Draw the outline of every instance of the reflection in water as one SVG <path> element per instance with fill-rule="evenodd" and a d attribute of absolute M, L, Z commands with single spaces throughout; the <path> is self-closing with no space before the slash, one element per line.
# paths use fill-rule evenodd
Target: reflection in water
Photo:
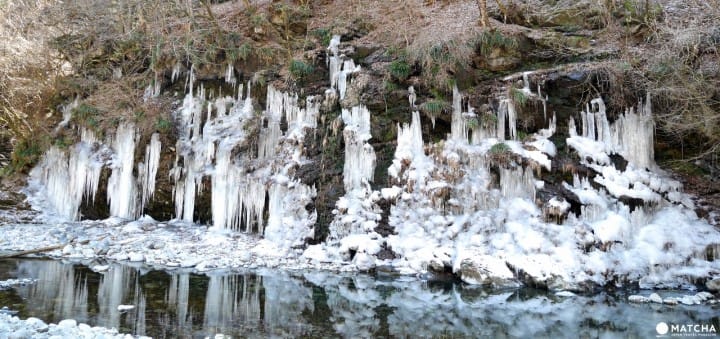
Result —
<path fill-rule="evenodd" d="M 39 308 L 50 311 L 60 317 L 68 318 L 87 319 L 88 315 L 88 289 L 87 276 L 76 271 L 72 265 L 67 265 L 54 261 L 48 261 L 40 265 L 34 265 L 30 263 L 22 263 L 18 266 L 17 271 L 18 276 L 37 278 L 39 282 L 54 282 L 51 284 L 46 284 L 40 283 L 28 286 L 29 292 L 29 296 L 24 297 L 37 299 Z"/>
<path fill-rule="evenodd" d="M 655 336 L 655 324 L 661 321 L 680 324 L 712 324 L 719 329 L 718 309 L 711 306 L 671 306 L 625 303 L 626 296 L 601 294 L 590 297 L 561 298 L 554 295 L 527 289 L 493 292 L 445 283 L 431 283 L 410 279 L 378 279 L 364 275 L 347 276 L 318 272 L 288 272 L 271 270 L 242 274 L 211 273 L 207 275 L 150 271 L 118 265 L 103 273 L 96 273 L 83 266 L 50 261 L 16 260 L 14 275 L 20 278 L 38 278 L 37 284 L 0 292 L 0 302 L 24 298 L 19 308 L 22 317 L 35 316 L 51 322 L 71 318 L 94 325 L 117 328 L 124 332 L 162 337 L 202 337 L 219 333 L 244 337 L 270 336 L 274 337 L 327 336 L 360 337 L 429 337 L 433 336 L 466 337 L 640 337 Z M 135 309 L 119 312 L 118 305 L 134 305 Z"/>

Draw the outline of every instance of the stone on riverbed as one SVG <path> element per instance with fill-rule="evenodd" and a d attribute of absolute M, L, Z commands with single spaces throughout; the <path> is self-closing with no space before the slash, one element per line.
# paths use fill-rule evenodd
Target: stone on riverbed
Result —
<path fill-rule="evenodd" d="M 658 303 L 662 304 L 663 303 L 663 299 L 656 293 L 653 293 L 648 297 L 651 302 Z"/>
<path fill-rule="evenodd" d="M 516 287 L 520 285 L 504 261 L 490 256 L 482 255 L 480 256 L 475 256 L 462 259 L 460 267 L 456 269 L 456 272 L 465 283 L 477 285 L 488 285 L 496 287 Z"/>
<path fill-rule="evenodd" d="M 711 291 L 716 292 L 720 291 L 720 276 L 719 278 L 715 278 L 707 281 L 706 284 L 705 283 L 707 289 Z"/>

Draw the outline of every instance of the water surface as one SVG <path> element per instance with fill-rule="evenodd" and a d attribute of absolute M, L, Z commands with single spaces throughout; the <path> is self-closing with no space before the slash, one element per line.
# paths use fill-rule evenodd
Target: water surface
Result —
<path fill-rule="evenodd" d="M 625 301 L 631 291 L 612 294 L 604 293 L 588 296 L 560 297 L 550 293 L 526 288 L 501 291 L 491 291 L 451 282 L 429 282 L 413 278 L 356 274 L 348 275 L 311 271 L 263 270 L 239 273 L 217 272 L 203 274 L 157 271 L 112 263 L 109 271 L 98 273 L 83 265 L 58 261 L 21 259 L 17 260 L 0 260 L 0 280 L 12 278 L 36 278 L 36 284 L 0 291 L 0 305 L 19 311 L 21 318 L 33 316 L 49 322 L 70 318 L 95 326 L 114 327 L 125 333 L 148 335 L 159 338 L 202 337 L 220 333 L 241 337 L 483 337 L 503 338 L 508 337 L 655 337 L 658 322 L 711 324 L 720 329 L 720 307 L 705 305 L 698 306 L 643 304 L 630 304 Z M 134 309 L 122 312 L 117 310 L 119 305 L 133 305 Z M 674 292 L 662 292 L 667 297 Z"/>

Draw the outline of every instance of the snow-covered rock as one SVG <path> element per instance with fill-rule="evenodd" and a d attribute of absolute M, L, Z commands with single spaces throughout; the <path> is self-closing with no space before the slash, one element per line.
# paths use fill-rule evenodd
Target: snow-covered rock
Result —
<path fill-rule="evenodd" d="M 124 339 L 133 338 L 144 339 L 150 337 L 140 336 L 135 336 L 127 334 L 121 334 L 114 328 L 110 329 L 99 327 L 92 327 L 86 324 L 78 324 L 76 320 L 70 319 L 61 320 L 58 324 L 47 324 L 41 320 L 36 318 L 29 318 L 23 321 L 17 317 L 0 313 L 0 338 L 35 338 L 39 339 L 72 338 L 109 338 Z"/>
<path fill-rule="evenodd" d="M 462 259 L 456 272 L 461 278 L 465 282 L 469 284 L 482 285 L 489 285 L 495 287 L 517 287 L 519 284 L 505 262 L 488 255 L 475 256 Z"/>
<path fill-rule="evenodd" d="M 656 303 L 663 303 L 663 299 L 656 293 L 653 293 L 648 297 L 649 301 Z"/>
<path fill-rule="evenodd" d="M 720 291 L 720 278 L 715 278 L 707 281 L 705 284 L 708 290 L 716 292 Z"/>

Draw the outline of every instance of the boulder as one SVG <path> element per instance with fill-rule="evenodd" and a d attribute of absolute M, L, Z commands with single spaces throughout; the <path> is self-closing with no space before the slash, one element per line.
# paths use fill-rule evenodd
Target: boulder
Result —
<path fill-rule="evenodd" d="M 716 292 L 720 291 L 720 277 L 719 277 L 707 281 L 705 284 L 707 289 L 711 291 Z"/>
<path fill-rule="evenodd" d="M 521 284 L 515 279 L 514 275 L 507 266 L 504 260 L 499 259 L 486 255 L 480 255 L 465 258 L 461 260 L 457 268 L 456 266 L 455 273 L 466 283 L 476 285 L 488 285 L 494 287 L 516 287 Z"/>

